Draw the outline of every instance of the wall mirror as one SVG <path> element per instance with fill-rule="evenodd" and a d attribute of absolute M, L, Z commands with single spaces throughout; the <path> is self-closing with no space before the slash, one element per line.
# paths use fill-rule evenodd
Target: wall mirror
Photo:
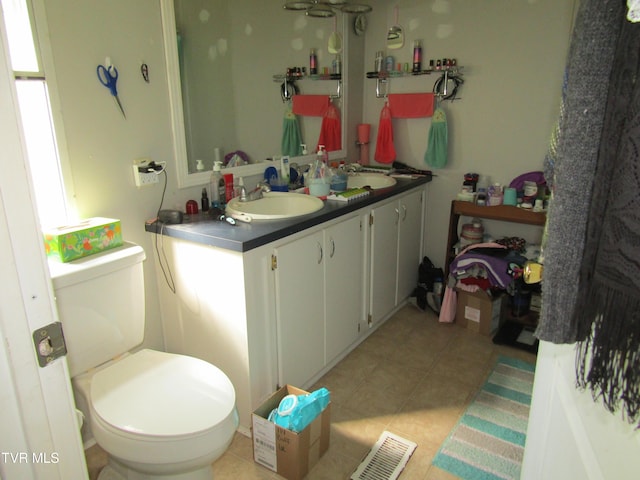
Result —
<path fill-rule="evenodd" d="M 349 14 L 338 12 L 335 18 L 311 18 L 300 12 L 285 11 L 280 2 L 257 0 L 160 0 L 168 73 L 174 146 L 179 188 L 207 184 L 217 149 L 221 156 L 240 150 L 248 154 L 251 164 L 225 170 L 237 176 L 255 175 L 264 172 L 264 159 L 281 155 L 284 116 L 287 105 L 281 98 L 281 83 L 273 80 L 275 75 L 285 75 L 287 67 L 309 67 L 310 48 L 316 49 L 320 73 L 326 67 L 331 71 L 333 56 L 328 50 L 331 34 L 337 29 L 343 37 L 342 72 L 347 70 L 347 44 L 346 25 L 350 22 Z M 315 151 L 322 121 L 322 117 L 299 117 L 303 139 L 310 153 Z M 336 95 L 337 82 L 307 79 L 296 81 L 301 93 L 312 95 Z M 343 74 L 340 91 L 341 98 L 333 101 L 342 114 L 342 150 L 330 153 L 331 158 L 344 158 L 346 154 L 345 137 L 347 80 Z M 202 160 L 203 170 L 197 171 L 197 160 Z"/>

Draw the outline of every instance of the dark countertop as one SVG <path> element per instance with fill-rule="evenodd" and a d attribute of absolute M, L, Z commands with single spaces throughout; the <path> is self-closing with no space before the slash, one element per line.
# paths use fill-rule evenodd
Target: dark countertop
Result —
<path fill-rule="evenodd" d="M 316 212 L 306 215 L 289 219 L 273 221 L 255 221 L 248 223 L 238 221 L 235 227 L 223 221 L 215 221 L 206 213 L 201 213 L 194 215 L 185 215 L 183 224 L 160 224 L 157 228 L 155 222 L 145 224 L 145 230 L 152 233 L 156 233 L 239 252 L 245 252 L 349 213 L 364 207 L 405 192 L 431 181 L 431 177 L 420 177 L 415 179 L 397 178 L 397 184 L 387 189 L 374 191 L 368 197 L 350 202 L 325 201 L 324 207 Z"/>

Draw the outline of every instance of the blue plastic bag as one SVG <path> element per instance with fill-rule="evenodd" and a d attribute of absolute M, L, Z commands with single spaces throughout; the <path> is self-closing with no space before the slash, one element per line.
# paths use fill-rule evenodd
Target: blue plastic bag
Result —
<path fill-rule="evenodd" d="M 304 395 L 297 395 L 291 394 L 284 397 L 277 408 L 273 410 L 269 416 L 268 420 L 282 427 L 298 433 L 304 430 L 324 409 L 328 404 L 330 400 L 330 392 L 325 388 L 320 388 L 314 392 Z"/>

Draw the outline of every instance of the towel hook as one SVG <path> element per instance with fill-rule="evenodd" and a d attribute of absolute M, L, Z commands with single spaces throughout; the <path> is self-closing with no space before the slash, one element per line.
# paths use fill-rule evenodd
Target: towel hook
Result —
<path fill-rule="evenodd" d="M 296 84 L 293 80 L 289 81 L 285 75 L 284 80 L 281 86 L 281 96 L 283 103 L 292 100 L 293 95 L 299 94 L 299 90 Z"/>
<path fill-rule="evenodd" d="M 450 100 L 452 101 L 458 99 L 457 94 L 458 89 L 464 82 L 460 75 L 455 72 L 450 72 L 445 70 L 438 80 L 436 80 L 433 88 L 433 92 L 436 98 L 443 100 Z M 454 83 L 453 89 L 449 92 L 449 81 Z"/>
<path fill-rule="evenodd" d="M 388 79 L 384 78 L 376 78 L 376 98 L 387 98 L 388 94 Z M 381 93 L 381 88 L 380 88 L 383 83 L 385 86 L 384 91 L 385 92 Z"/>
<path fill-rule="evenodd" d="M 330 99 L 340 99 L 341 97 L 341 81 L 339 78 L 337 81 L 336 90 L 336 94 L 334 95 L 329 95 Z"/>

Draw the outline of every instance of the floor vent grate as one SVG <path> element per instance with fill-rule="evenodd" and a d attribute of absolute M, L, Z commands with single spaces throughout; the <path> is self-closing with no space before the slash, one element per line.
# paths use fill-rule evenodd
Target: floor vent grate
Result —
<path fill-rule="evenodd" d="M 350 478 L 352 480 L 393 480 L 397 479 L 407 464 L 417 445 L 415 443 L 386 431 L 385 430 L 380 437 L 369 453 Z"/>

